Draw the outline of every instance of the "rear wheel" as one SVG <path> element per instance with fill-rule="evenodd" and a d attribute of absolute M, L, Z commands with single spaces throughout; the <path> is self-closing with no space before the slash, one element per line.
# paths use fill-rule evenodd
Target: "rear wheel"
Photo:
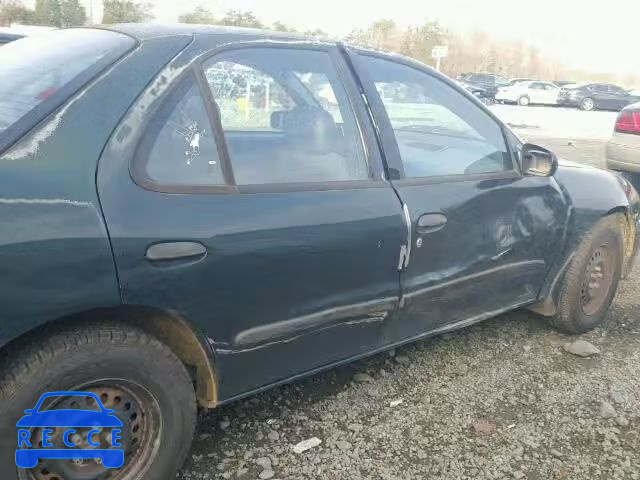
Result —
<path fill-rule="evenodd" d="M 530 100 L 528 96 L 524 95 L 518 99 L 518 104 L 521 106 L 527 106 L 530 104 Z"/>
<path fill-rule="evenodd" d="M 550 319 L 554 326 L 569 333 L 582 333 L 592 329 L 603 321 L 615 295 L 622 270 L 624 246 L 623 226 L 624 218 L 619 215 L 612 215 L 600 221 L 582 241 L 567 271 L 559 298 L 556 315 Z"/>
<path fill-rule="evenodd" d="M 580 108 L 585 111 L 592 111 L 596 109 L 596 104 L 595 102 L 592 98 L 588 97 L 584 99 L 583 99 L 580 105 Z"/>
<path fill-rule="evenodd" d="M 120 436 L 121 447 L 124 452 L 124 465 L 118 469 L 108 469 L 100 459 L 80 460 L 40 460 L 34 469 L 19 469 L 20 480 L 130 480 L 142 478 L 173 478 L 188 452 L 195 426 L 196 412 L 194 389 L 190 378 L 184 366 L 168 347 L 140 330 L 128 326 L 112 324 L 81 328 L 58 333 L 34 343 L 30 348 L 21 351 L 0 378 L 3 417 L 0 421 L 2 432 L 13 430 L 10 437 L 15 438 L 15 426 L 25 408 L 33 408 L 42 393 L 54 391 L 83 391 L 97 394 L 104 406 L 115 411 L 115 415 L 123 424 Z M 73 409 L 94 409 L 98 406 L 87 397 L 52 397 L 51 403 L 44 403 L 40 410 Z M 87 433 L 92 428 L 70 425 L 77 431 L 68 439 L 77 442 L 77 448 L 88 449 Z M 64 448 L 63 437 L 64 428 L 54 429 L 51 441 L 55 448 Z M 93 440 L 109 447 L 110 429 L 105 428 L 93 436 Z M 31 428 L 31 444 L 37 449 L 42 439 L 42 427 Z"/>

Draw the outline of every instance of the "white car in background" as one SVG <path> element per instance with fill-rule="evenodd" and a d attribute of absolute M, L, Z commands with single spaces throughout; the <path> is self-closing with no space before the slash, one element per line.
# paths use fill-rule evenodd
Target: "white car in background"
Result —
<path fill-rule="evenodd" d="M 552 105 L 556 105 L 559 91 L 559 87 L 550 82 L 538 81 L 523 81 L 510 86 L 499 88 L 496 94 L 496 101 L 506 103 L 516 103 L 522 106 L 527 106 L 531 104 Z"/>

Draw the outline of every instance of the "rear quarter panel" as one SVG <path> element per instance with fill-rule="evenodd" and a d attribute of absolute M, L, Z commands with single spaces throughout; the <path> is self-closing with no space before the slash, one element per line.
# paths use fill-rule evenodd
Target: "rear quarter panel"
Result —
<path fill-rule="evenodd" d="M 0 156 L 0 269 L 3 285 L 0 291 L 0 303 L 3 307 L 0 319 L 0 346 L 35 327 L 54 319 L 97 308 L 120 304 L 120 292 L 109 240 L 103 219 L 95 182 L 97 162 L 103 148 L 124 113 L 153 75 L 179 51 L 191 41 L 191 37 L 172 37 L 145 42 L 78 93 L 69 101 Z"/>

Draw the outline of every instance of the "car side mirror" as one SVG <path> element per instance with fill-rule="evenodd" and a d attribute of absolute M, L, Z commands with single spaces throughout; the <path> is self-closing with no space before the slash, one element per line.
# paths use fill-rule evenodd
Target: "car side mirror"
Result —
<path fill-rule="evenodd" d="M 556 172 L 558 165 L 558 160 L 555 154 L 549 150 L 534 144 L 528 143 L 523 145 L 521 154 L 522 170 L 526 175 L 537 176 L 551 176 Z"/>

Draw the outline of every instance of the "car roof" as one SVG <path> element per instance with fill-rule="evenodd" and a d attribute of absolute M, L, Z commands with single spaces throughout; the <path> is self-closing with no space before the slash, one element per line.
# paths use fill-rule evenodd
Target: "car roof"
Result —
<path fill-rule="evenodd" d="M 126 23 L 124 24 L 101 25 L 94 28 L 106 29 L 125 34 L 141 42 L 155 38 L 191 35 L 231 35 L 238 36 L 245 35 L 253 37 L 260 36 L 271 39 L 279 39 L 291 41 L 297 40 L 299 41 L 312 40 L 312 37 L 284 32 L 279 32 L 260 29 L 237 27 L 175 23 L 171 24 L 141 23 Z"/>

